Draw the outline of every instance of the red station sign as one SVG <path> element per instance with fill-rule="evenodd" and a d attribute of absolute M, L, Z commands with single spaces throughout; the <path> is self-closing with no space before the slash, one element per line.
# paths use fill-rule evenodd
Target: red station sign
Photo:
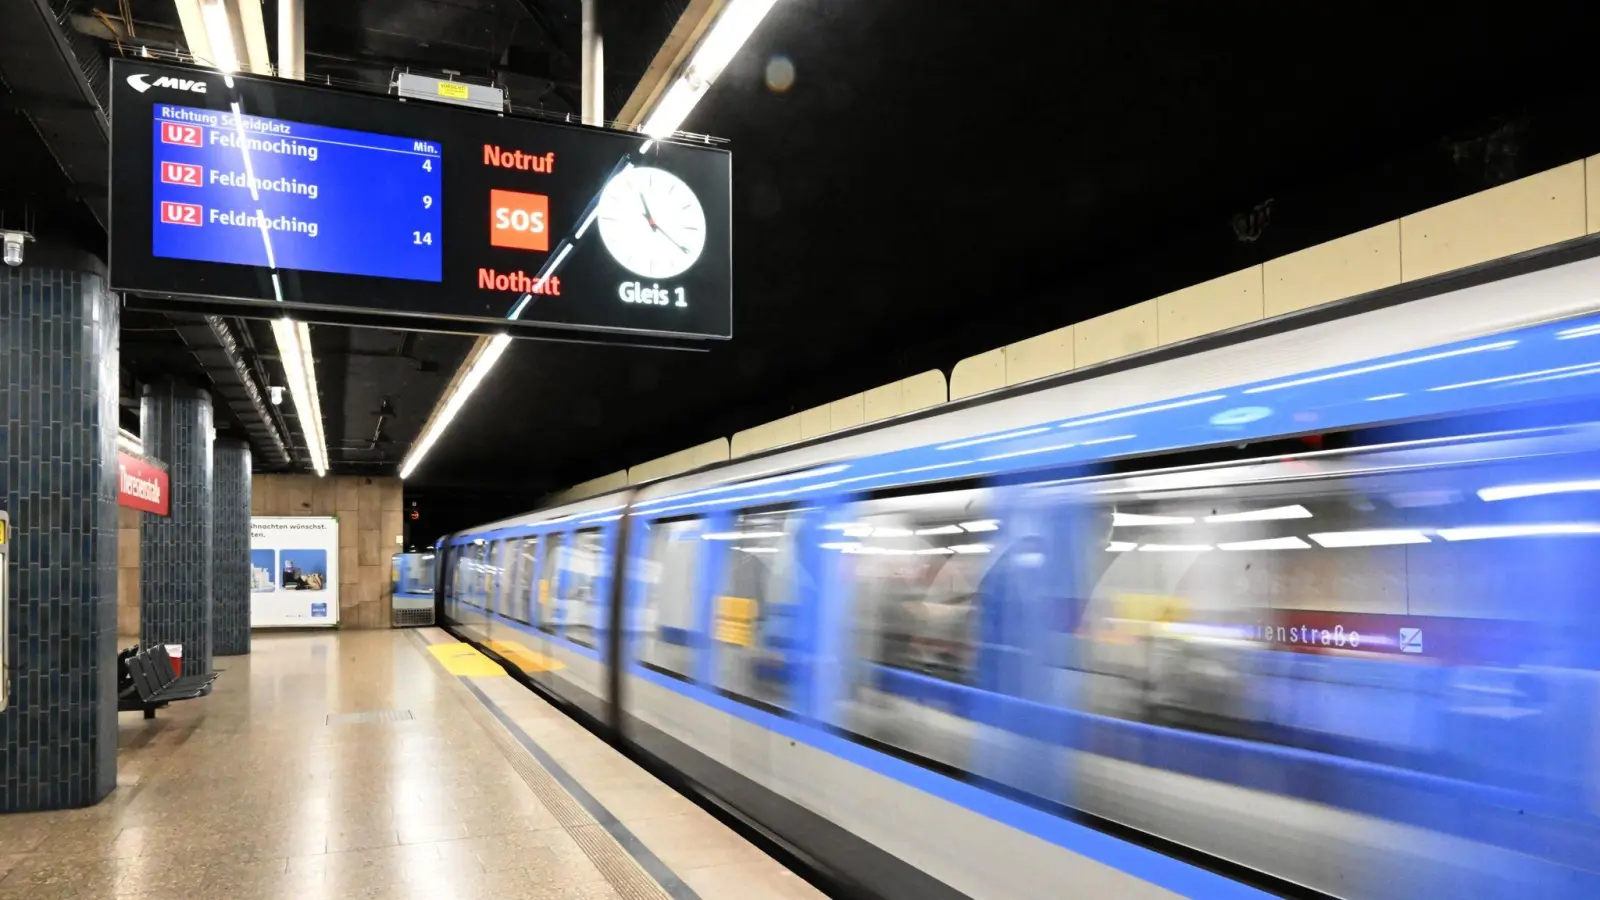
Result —
<path fill-rule="evenodd" d="M 169 516 L 169 475 L 158 461 L 122 451 L 118 451 L 118 501 L 119 505 L 162 516 Z"/>

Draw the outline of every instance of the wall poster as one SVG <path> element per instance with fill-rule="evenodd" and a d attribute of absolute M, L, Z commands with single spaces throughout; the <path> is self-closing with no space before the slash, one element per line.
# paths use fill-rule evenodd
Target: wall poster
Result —
<path fill-rule="evenodd" d="M 252 517 L 251 560 L 251 628 L 332 626 L 339 622 L 338 521 L 332 517 Z"/>

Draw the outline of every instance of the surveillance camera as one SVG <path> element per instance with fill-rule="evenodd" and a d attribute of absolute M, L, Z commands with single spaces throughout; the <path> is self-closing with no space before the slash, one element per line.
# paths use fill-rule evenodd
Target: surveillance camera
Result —
<path fill-rule="evenodd" d="M 285 389 L 281 386 L 270 386 L 269 390 L 271 402 L 274 406 L 278 406 L 282 404 Z"/>
<path fill-rule="evenodd" d="M 3 236 L 3 258 L 6 265 L 13 267 L 18 267 L 22 264 L 24 252 L 23 247 L 25 241 L 32 237 L 26 233 L 19 231 L 4 231 Z"/>

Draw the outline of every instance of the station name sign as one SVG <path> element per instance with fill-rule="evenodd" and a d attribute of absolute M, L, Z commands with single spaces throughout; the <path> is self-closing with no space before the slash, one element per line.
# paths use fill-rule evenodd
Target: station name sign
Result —
<path fill-rule="evenodd" d="M 412 320 L 395 326 L 448 330 L 451 320 L 568 329 L 714 339 L 731 337 L 730 156 L 702 145 L 652 141 L 638 135 L 264 79 L 116 59 L 112 79 L 112 216 L 110 279 L 114 289 L 145 295 L 353 311 Z"/>
<path fill-rule="evenodd" d="M 162 516 L 169 515 L 169 498 L 170 482 L 168 473 L 161 464 L 151 459 L 118 450 L 118 505 Z"/>

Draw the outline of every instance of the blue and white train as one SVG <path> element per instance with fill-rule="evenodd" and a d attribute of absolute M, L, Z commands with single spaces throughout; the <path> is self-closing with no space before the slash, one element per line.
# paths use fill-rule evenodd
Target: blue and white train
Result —
<path fill-rule="evenodd" d="M 814 865 L 843 889 L 889 898 L 1087 897 L 1598 898 L 1600 889 L 1600 247 L 1592 242 L 1462 275 L 1408 285 L 453 535 L 439 543 L 439 604 L 447 623 L 629 747 Z"/>

